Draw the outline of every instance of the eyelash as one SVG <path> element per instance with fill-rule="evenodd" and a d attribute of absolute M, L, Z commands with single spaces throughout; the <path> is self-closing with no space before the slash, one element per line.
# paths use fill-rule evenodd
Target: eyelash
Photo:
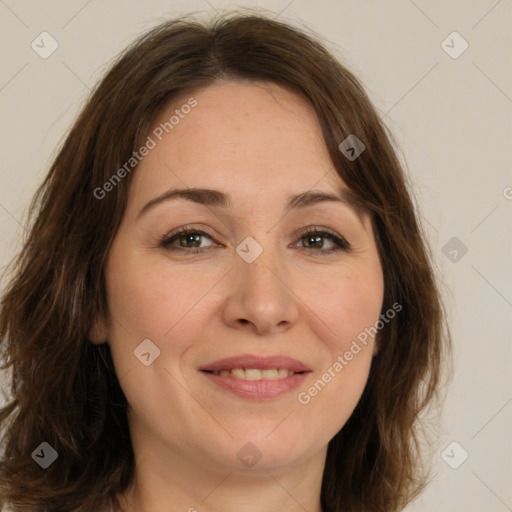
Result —
<path fill-rule="evenodd" d="M 300 234 L 300 240 L 309 236 L 319 236 L 333 242 L 336 246 L 330 249 L 312 249 L 313 252 L 316 252 L 326 256 L 331 255 L 340 251 L 346 251 L 350 250 L 350 246 L 346 240 L 329 231 L 323 229 L 319 229 L 315 227 L 311 227 Z M 203 248 L 193 248 L 189 249 L 185 248 L 172 247 L 171 244 L 182 236 L 187 235 L 194 234 L 207 237 L 213 241 L 212 237 L 203 231 L 196 229 L 184 227 L 175 232 L 165 236 L 160 242 L 160 246 L 169 251 L 184 251 L 190 254 L 197 254 L 209 249 L 211 247 Z M 309 250 L 305 246 L 300 249 Z"/>

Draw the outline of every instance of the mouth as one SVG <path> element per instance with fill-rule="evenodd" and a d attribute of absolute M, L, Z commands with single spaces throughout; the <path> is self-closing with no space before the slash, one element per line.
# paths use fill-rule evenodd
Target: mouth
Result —
<path fill-rule="evenodd" d="M 221 388 L 244 398 L 260 400 L 276 398 L 300 386 L 312 370 L 304 364 L 294 359 L 283 356 L 264 357 L 249 355 L 244 355 L 236 357 L 226 358 L 201 367 L 199 371 L 214 384 Z"/>
<path fill-rule="evenodd" d="M 254 368 L 236 368 L 234 369 L 208 372 L 217 376 L 226 377 L 231 376 L 238 379 L 251 381 L 258 380 L 276 380 L 285 378 L 303 372 L 297 372 L 285 369 L 285 368 L 260 369 Z"/>

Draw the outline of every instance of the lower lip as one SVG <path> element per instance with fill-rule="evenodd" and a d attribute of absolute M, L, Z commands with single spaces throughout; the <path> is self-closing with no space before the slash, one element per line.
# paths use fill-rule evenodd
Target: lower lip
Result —
<path fill-rule="evenodd" d="M 202 373 L 212 382 L 220 387 L 233 393 L 241 397 L 257 400 L 271 399 L 282 395 L 300 386 L 307 377 L 310 372 L 298 373 L 281 379 L 271 380 L 246 380 L 240 379 L 230 376 L 222 376 L 202 371 Z"/>

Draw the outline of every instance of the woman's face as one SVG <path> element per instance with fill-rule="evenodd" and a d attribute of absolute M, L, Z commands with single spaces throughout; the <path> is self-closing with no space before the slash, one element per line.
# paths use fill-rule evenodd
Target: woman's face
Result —
<path fill-rule="evenodd" d="M 135 452 L 224 470 L 284 467 L 324 455 L 328 441 L 343 427 L 363 392 L 375 347 L 373 337 L 360 335 L 378 322 L 383 296 L 383 275 L 369 217 L 357 213 L 345 200 L 321 200 L 320 194 L 342 197 L 346 187 L 333 168 L 313 109 L 299 96 L 272 84 L 222 82 L 180 99 L 162 113 L 149 134 L 148 150 L 134 173 L 125 214 L 109 255 L 106 279 L 110 319 L 91 333 L 93 342 L 109 341 L 119 382 L 127 398 L 130 429 Z M 178 195 L 170 192 L 177 189 L 202 189 Z"/>

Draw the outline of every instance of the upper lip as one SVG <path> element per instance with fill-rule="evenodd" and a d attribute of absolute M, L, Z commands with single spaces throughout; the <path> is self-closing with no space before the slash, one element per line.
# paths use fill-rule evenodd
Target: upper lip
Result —
<path fill-rule="evenodd" d="M 247 354 L 231 357 L 218 360 L 199 368 L 200 371 L 217 371 L 248 368 L 253 369 L 285 369 L 296 372 L 306 372 L 312 370 L 307 366 L 298 360 L 284 356 L 262 356 Z"/>

